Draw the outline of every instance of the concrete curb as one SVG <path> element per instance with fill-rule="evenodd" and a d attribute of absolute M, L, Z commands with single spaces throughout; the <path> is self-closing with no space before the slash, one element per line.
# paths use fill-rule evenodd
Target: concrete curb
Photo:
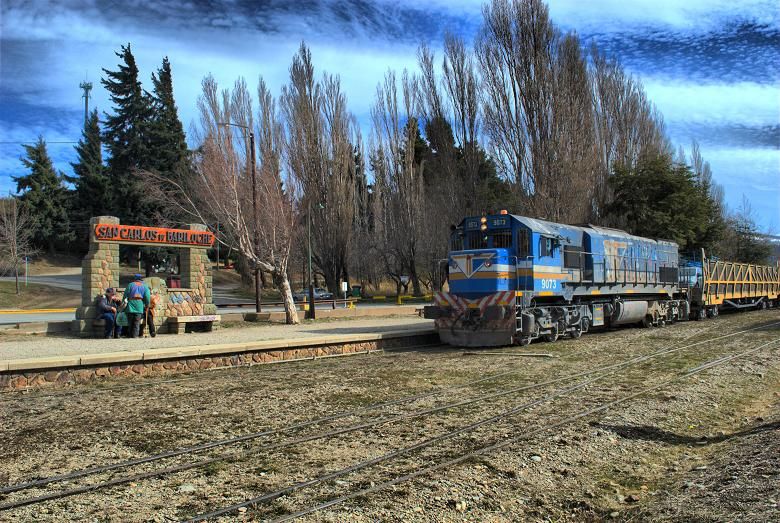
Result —
<path fill-rule="evenodd" d="M 9 372 L 46 370 L 103 365 L 112 365 L 198 357 L 203 356 L 213 357 L 214 356 L 271 350 L 296 349 L 321 346 L 371 342 L 414 336 L 432 335 L 436 333 L 435 329 L 430 327 L 413 327 L 408 329 L 374 333 L 339 335 L 327 335 L 315 337 L 306 337 L 291 339 L 281 339 L 225 344 L 202 345 L 162 348 L 143 351 L 121 351 L 91 354 L 18 359 L 0 360 L 0 373 Z"/>
<path fill-rule="evenodd" d="M 0 310 L 0 314 L 24 314 L 47 313 L 58 313 L 75 312 L 77 308 L 52 308 L 50 309 L 12 309 Z"/>

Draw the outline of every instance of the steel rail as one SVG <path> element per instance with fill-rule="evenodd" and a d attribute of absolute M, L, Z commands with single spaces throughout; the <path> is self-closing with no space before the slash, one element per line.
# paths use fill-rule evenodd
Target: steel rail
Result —
<path fill-rule="evenodd" d="M 199 452 L 217 447 L 239 443 L 266 436 L 304 428 L 309 426 L 328 422 L 347 417 L 361 414 L 386 407 L 415 401 L 439 394 L 453 391 L 496 379 L 517 372 L 517 370 L 511 370 L 492 375 L 459 385 L 438 389 L 415 395 L 378 403 L 339 413 L 278 428 L 255 432 L 236 437 L 199 444 L 122 462 L 93 467 L 65 474 L 57 475 L 7 486 L 0 488 L 0 494 L 6 494 L 68 480 L 76 479 L 113 470 L 147 463 L 186 454 Z M 0 510 L 4 510 L 4 505 L 0 505 Z"/>
<path fill-rule="evenodd" d="M 335 498 L 321 504 L 273 519 L 270 523 L 281 523 L 302 517 L 342 503 L 351 499 L 372 494 L 398 484 L 403 483 L 432 472 L 459 464 L 471 459 L 502 449 L 519 441 L 526 440 L 541 433 L 570 424 L 580 419 L 605 411 L 636 398 L 661 389 L 676 382 L 731 361 L 748 356 L 780 341 L 779 338 L 745 351 L 709 361 L 675 377 L 658 384 L 600 405 L 596 407 L 582 411 L 550 425 L 540 427 L 522 435 L 498 442 L 440 463 L 435 464 L 371 487 Z"/>
<path fill-rule="evenodd" d="M 197 462 L 191 462 L 111 480 L 107 482 L 84 486 L 7 503 L 0 505 L 0 512 L 11 509 L 127 483 L 201 467 L 217 462 L 243 458 L 261 451 L 268 451 L 352 432 L 383 424 L 426 415 L 479 402 L 520 391 L 538 388 L 617 367 L 621 367 L 645 361 L 651 358 L 742 334 L 768 326 L 762 325 L 704 340 L 691 344 L 636 357 L 621 363 L 614 364 L 508 390 L 481 396 L 467 400 L 420 411 L 398 415 L 323 433 L 297 438 L 258 449 L 245 451 L 235 455 L 222 455 Z M 395 400 L 287 427 L 208 443 L 115 464 L 87 469 L 68 474 L 35 480 L 25 483 L 13 485 L 0 489 L 0 494 L 9 493 L 85 476 L 213 448 L 219 446 L 247 441 L 262 436 L 320 423 L 324 420 L 338 419 L 362 411 L 406 402 L 442 393 L 517 372 L 513 370 L 477 380 L 471 383 L 429 392 L 414 397 Z M 769 324 L 776 325 L 780 322 Z"/>
<path fill-rule="evenodd" d="M 252 506 L 270 501 L 299 489 L 315 485 L 371 466 L 437 443 L 502 419 L 511 417 L 520 412 L 538 406 L 575 391 L 608 377 L 614 374 L 621 369 L 649 359 L 653 357 L 665 355 L 683 349 L 677 348 L 652 354 L 605 367 L 607 371 L 573 386 L 562 389 L 531 402 L 516 406 L 492 417 L 486 418 L 443 434 L 401 449 L 397 449 L 388 453 L 312 479 L 297 483 L 263 495 L 189 519 L 187 523 L 193 523 L 232 513 L 242 508 L 248 508 Z"/>

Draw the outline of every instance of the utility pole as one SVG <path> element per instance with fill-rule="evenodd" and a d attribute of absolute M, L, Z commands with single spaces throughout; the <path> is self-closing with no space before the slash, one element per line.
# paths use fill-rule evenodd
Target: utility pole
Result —
<path fill-rule="evenodd" d="M 308 222 L 308 262 L 309 284 L 308 290 L 309 300 L 309 311 L 308 318 L 313 320 L 316 319 L 315 305 L 313 281 L 312 260 L 311 231 L 311 203 L 308 201 L 308 210 L 307 214 Z"/>
<path fill-rule="evenodd" d="M 252 184 L 253 222 L 252 226 L 254 233 L 254 248 L 256 257 L 259 257 L 260 229 L 259 231 L 257 200 L 257 193 L 256 172 L 255 139 L 254 134 L 250 127 L 245 125 L 228 122 L 217 122 L 217 124 L 225 127 L 232 126 L 239 127 L 245 130 L 248 134 L 251 162 L 247 166 Z M 255 286 L 255 304 L 257 313 L 261 312 L 261 283 L 259 266 L 255 264 L 254 272 Z"/>
<path fill-rule="evenodd" d="M 84 91 L 83 97 L 85 102 L 84 109 L 84 123 L 86 128 L 88 120 L 89 106 L 89 102 L 90 92 L 93 86 L 92 83 L 85 81 L 80 83 L 79 87 Z"/>
<path fill-rule="evenodd" d="M 254 232 L 255 254 L 259 255 L 258 251 L 260 242 L 258 217 L 257 198 L 256 168 L 255 143 L 254 133 L 251 130 L 247 129 L 249 133 L 249 138 L 251 153 L 251 169 L 252 191 L 253 213 L 253 226 Z M 256 263 L 254 276 L 255 278 L 255 295 L 256 313 L 261 312 L 261 294 L 262 290 L 259 265 L 258 267 Z"/>

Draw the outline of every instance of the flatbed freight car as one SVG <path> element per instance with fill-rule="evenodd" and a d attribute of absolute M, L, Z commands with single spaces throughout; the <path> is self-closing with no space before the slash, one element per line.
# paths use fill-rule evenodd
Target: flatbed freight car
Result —
<path fill-rule="evenodd" d="M 658 327 L 670 322 L 716 316 L 721 307 L 776 307 L 780 296 L 780 277 L 778 268 L 708 260 L 703 256 L 699 263 L 680 261 L 677 243 L 634 236 L 620 230 L 595 226 L 572 226 L 502 212 L 498 214 L 468 217 L 452 230 L 448 260 L 448 291 L 434 293 L 434 305 L 425 308 L 424 316 L 435 320 L 441 341 L 460 346 L 526 345 L 538 337 L 552 342 L 562 335 L 577 337 L 593 328 L 635 323 Z"/>

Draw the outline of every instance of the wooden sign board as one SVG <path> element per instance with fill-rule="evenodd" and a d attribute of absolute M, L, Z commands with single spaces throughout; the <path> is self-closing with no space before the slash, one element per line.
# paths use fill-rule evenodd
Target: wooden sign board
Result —
<path fill-rule="evenodd" d="M 214 234 L 208 231 L 200 231 L 127 225 L 109 224 L 96 224 L 94 230 L 95 240 L 99 242 L 113 242 L 118 243 L 157 246 L 192 247 L 208 248 L 212 246 L 215 240 Z"/>

